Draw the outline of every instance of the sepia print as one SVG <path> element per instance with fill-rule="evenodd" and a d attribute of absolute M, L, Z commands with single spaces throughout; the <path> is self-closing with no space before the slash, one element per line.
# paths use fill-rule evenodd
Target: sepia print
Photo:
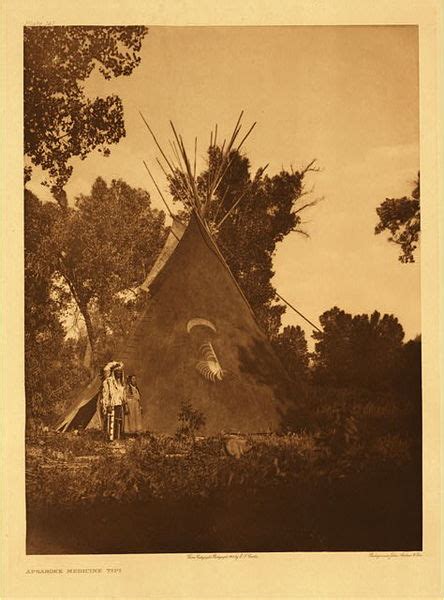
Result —
<path fill-rule="evenodd" d="M 25 219 L 26 549 L 27 555 L 79 554 L 325 552 L 411 552 L 423 550 L 420 253 L 419 90 L 418 27 L 412 26 L 180 27 L 44 25 L 24 27 L 24 81 Z"/>

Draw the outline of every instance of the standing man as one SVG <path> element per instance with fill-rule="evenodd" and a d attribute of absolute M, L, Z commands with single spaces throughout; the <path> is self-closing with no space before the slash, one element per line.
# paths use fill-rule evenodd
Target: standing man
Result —
<path fill-rule="evenodd" d="M 101 400 L 107 439 L 111 441 L 121 438 L 123 431 L 123 418 L 124 406 L 126 402 L 126 397 L 123 368 L 123 363 L 119 362 L 112 362 L 107 364 L 104 370 L 105 378 L 103 382 L 102 389 Z"/>

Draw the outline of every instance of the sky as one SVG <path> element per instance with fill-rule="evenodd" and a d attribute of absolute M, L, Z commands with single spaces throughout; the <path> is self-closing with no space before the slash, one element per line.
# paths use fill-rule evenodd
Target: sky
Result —
<path fill-rule="evenodd" d="M 296 27 L 151 27 L 142 47 L 141 63 L 131 76 L 105 81 L 96 71 L 85 86 L 91 97 L 115 93 L 122 99 L 127 136 L 112 148 L 108 159 L 93 151 L 85 161 L 73 160 L 74 172 L 66 188 L 70 203 L 80 194 L 87 194 L 98 175 L 108 181 L 122 177 L 128 184 L 149 190 L 154 207 L 163 207 L 141 162 L 146 160 L 164 190 L 167 186 L 155 163 L 156 149 L 140 117 L 141 110 L 165 146 L 172 136 L 169 127 L 170 118 L 182 133 L 191 154 L 195 135 L 202 168 L 210 132 L 217 122 L 219 134 L 229 136 L 242 109 L 245 129 L 255 120 L 258 124 L 242 149 L 251 161 L 253 171 L 269 162 L 267 173 L 272 176 L 283 168 L 301 168 L 315 158 L 321 171 L 307 176 L 306 187 L 313 190 L 307 199 L 321 198 L 317 205 L 301 213 L 308 238 L 293 232 L 278 245 L 274 261 L 274 285 L 279 293 L 316 324 L 320 314 L 336 305 L 351 314 L 378 312 L 396 315 L 406 331 L 406 341 L 421 333 L 419 253 L 415 264 L 400 264 L 398 246 L 388 243 L 386 234 L 373 235 L 378 220 L 375 209 L 387 197 L 410 195 L 419 166 L 418 35 L 415 26 L 304 26 Z M 282 323 L 302 326 L 310 342 L 312 328 L 288 307 Z M 48 196 L 37 172 L 29 187 L 42 199 Z"/>

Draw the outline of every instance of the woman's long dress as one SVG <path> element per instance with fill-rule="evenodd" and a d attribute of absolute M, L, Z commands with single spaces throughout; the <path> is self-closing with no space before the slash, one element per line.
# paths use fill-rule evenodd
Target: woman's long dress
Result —
<path fill-rule="evenodd" d="M 139 433 L 143 431 L 139 390 L 135 387 L 129 384 L 127 388 L 126 400 L 128 409 L 125 415 L 124 430 L 125 433 Z"/>

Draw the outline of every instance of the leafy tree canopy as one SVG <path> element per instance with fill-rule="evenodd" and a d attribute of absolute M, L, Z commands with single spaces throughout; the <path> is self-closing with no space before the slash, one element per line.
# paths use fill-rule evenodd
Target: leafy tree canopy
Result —
<path fill-rule="evenodd" d="M 288 373 L 294 380 L 303 380 L 307 378 L 309 366 L 309 355 L 307 343 L 304 332 L 300 326 L 287 326 L 272 340 L 272 344 L 277 354 Z"/>
<path fill-rule="evenodd" d="M 393 377 L 398 367 L 404 334 L 402 326 L 393 315 L 382 315 L 376 311 L 369 315 L 363 314 L 354 316 L 338 308 L 334 307 L 320 316 L 323 332 L 314 331 L 313 336 L 316 341 L 315 348 L 315 373 L 317 381 L 338 386 L 354 385 L 374 389 L 381 389 L 393 384 Z"/>
<path fill-rule="evenodd" d="M 56 203 L 41 203 L 32 197 L 33 211 L 47 224 L 46 228 L 35 227 L 33 218 L 27 219 L 29 230 L 26 252 L 33 253 L 36 247 L 40 249 L 45 267 L 44 278 L 47 283 L 45 294 L 59 300 L 59 315 L 68 303 L 74 301 L 85 322 L 89 339 L 94 350 L 100 334 L 109 334 L 126 328 L 126 297 L 121 295 L 142 282 L 162 245 L 165 233 L 163 212 L 151 209 L 149 194 L 141 189 L 134 189 L 121 180 L 112 182 L 110 186 L 98 177 L 92 188 L 90 196 L 79 196 L 75 207 L 60 208 Z M 31 277 L 28 286 L 30 294 L 35 284 L 35 278 Z M 27 195 L 27 206 L 31 196 Z"/>
<path fill-rule="evenodd" d="M 411 198 L 405 197 L 396 199 L 388 198 L 376 209 L 376 211 L 380 220 L 375 229 L 375 234 L 378 234 L 386 230 L 390 232 L 389 241 L 398 244 L 401 248 L 401 253 L 398 259 L 404 263 L 410 263 L 414 262 L 414 252 L 417 246 L 420 234 L 420 176 L 418 172 L 418 177 L 415 183 L 415 187 L 411 194 Z"/>
<path fill-rule="evenodd" d="M 72 166 L 68 165 L 71 158 L 77 156 L 83 159 L 95 148 L 107 155 L 111 144 L 117 143 L 125 134 L 122 101 L 115 95 L 92 99 L 86 96 L 84 83 L 96 66 L 105 79 L 123 75 L 128 76 L 139 63 L 142 40 L 147 33 L 147 28 L 139 26 L 112 27 L 90 26 L 53 26 L 47 27 L 24 27 L 24 140 L 25 154 L 32 162 L 48 172 L 52 192 L 59 201 L 67 203 L 62 190 L 72 174 Z M 33 168 L 25 168 L 25 181 L 29 180 Z"/>
<path fill-rule="evenodd" d="M 52 276 L 54 272 L 55 264 L 53 257 L 52 229 L 55 217 L 59 207 L 54 203 L 42 204 L 34 194 L 25 189 L 25 381 L 27 397 L 27 415 L 33 419 L 42 419 L 50 417 L 58 402 L 65 399 L 72 386 L 78 384 L 86 374 L 82 369 L 75 342 L 65 340 L 65 331 L 59 317 L 64 304 L 61 298 L 53 293 Z"/>

